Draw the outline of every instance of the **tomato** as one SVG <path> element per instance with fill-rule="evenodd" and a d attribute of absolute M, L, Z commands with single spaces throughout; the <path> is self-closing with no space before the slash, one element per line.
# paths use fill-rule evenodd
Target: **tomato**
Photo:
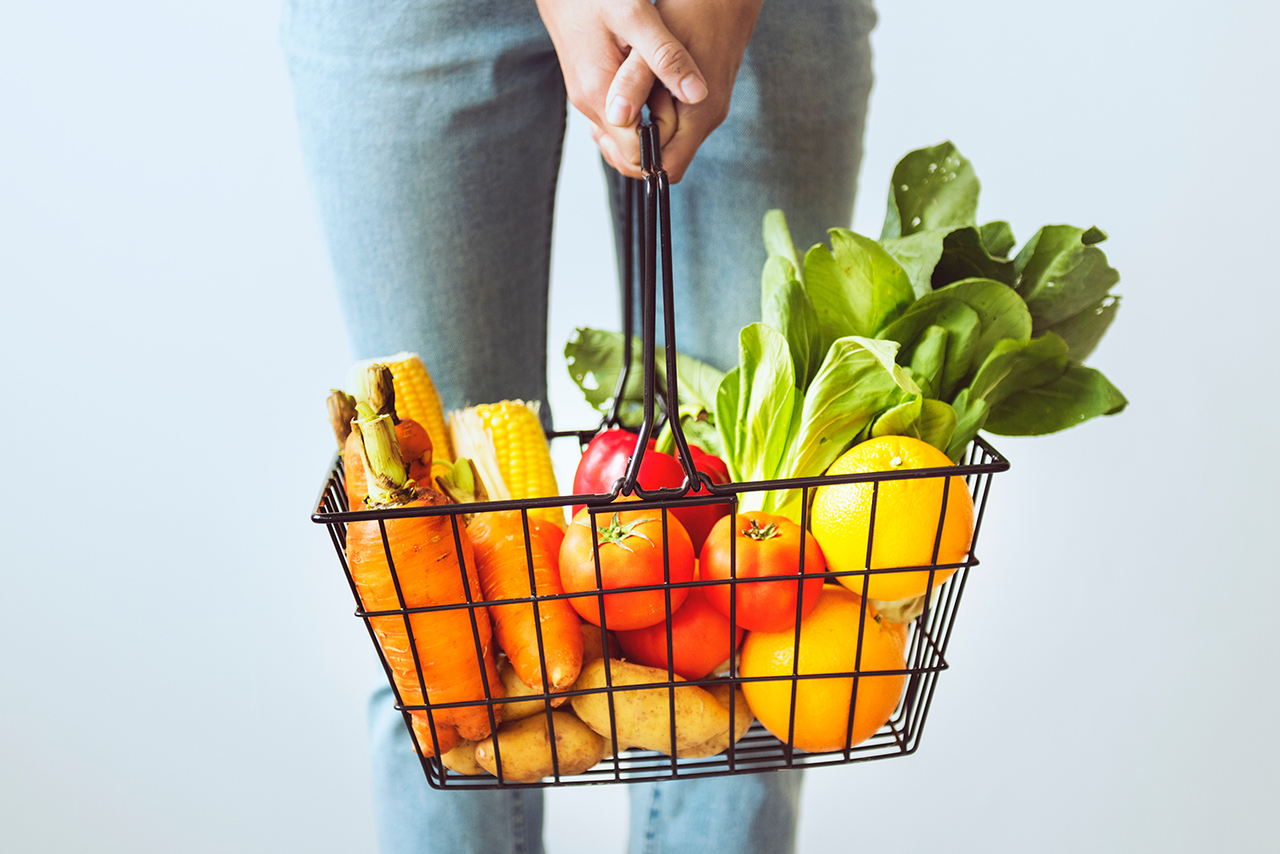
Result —
<path fill-rule="evenodd" d="M 711 531 L 701 553 L 701 572 L 704 579 L 730 579 L 731 555 L 736 552 L 736 577 L 740 581 L 732 585 L 716 585 L 705 588 L 709 603 L 727 617 L 730 613 L 730 587 L 736 588 L 736 606 L 732 615 L 737 625 L 749 630 L 778 631 L 792 627 L 796 623 L 798 580 L 789 580 L 744 582 L 740 580 L 799 574 L 800 542 L 801 528 L 785 517 L 761 512 L 744 512 L 737 515 L 736 530 L 730 531 L 730 518 L 721 519 Z M 810 534 L 805 538 L 804 557 L 804 574 L 825 572 L 825 560 L 817 540 Z M 802 617 L 814 608 L 822 589 L 823 578 L 804 579 L 803 590 Z"/>
<path fill-rule="evenodd" d="M 658 509 L 641 508 L 634 510 L 603 511 L 595 516 L 599 546 L 600 574 L 603 590 L 660 584 L 664 583 L 663 513 Z M 595 555 L 593 551 L 591 514 L 585 510 L 578 513 L 566 532 L 559 555 L 560 573 L 565 592 L 571 593 L 602 590 L 597 584 Z M 606 628 L 617 631 L 639 629 L 665 620 L 667 612 L 664 589 L 606 594 L 603 598 Z M 688 536 L 677 519 L 668 514 L 666 526 L 668 566 L 672 583 L 688 582 L 694 578 L 694 552 Z M 600 597 L 572 597 L 569 601 L 582 618 L 593 625 L 600 625 Z M 679 608 L 685 601 L 689 588 L 675 588 L 670 591 L 672 609 Z"/>
<path fill-rule="evenodd" d="M 683 605 L 673 612 L 670 622 L 673 658 L 672 670 L 678 675 L 690 680 L 704 678 L 729 659 L 742 640 L 745 630 L 734 626 L 730 641 L 731 625 L 727 618 L 707 602 L 703 588 L 692 587 Z M 666 630 L 667 620 L 648 627 L 616 634 L 628 659 L 644 665 L 664 669 L 668 666 Z"/>
<path fill-rule="evenodd" d="M 616 428 L 601 432 L 590 441 L 576 468 L 573 486 L 573 494 L 594 494 L 611 492 L 615 482 L 625 474 L 627 465 L 635 449 L 638 434 Z M 655 451 L 656 441 L 651 438 L 647 444 L 638 475 L 638 484 L 641 489 L 650 490 L 680 486 L 685 480 L 684 470 L 676 456 Z M 728 501 L 724 503 L 673 508 L 673 513 L 689 535 L 695 554 L 700 550 L 710 530 L 718 520 L 729 513 Z M 713 483 L 729 483 L 728 466 L 719 458 L 690 444 L 691 455 L 697 470 L 707 473 Z M 691 490 L 689 495 L 708 495 L 709 491 L 700 485 L 697 490 Z M 584 505 L 575 505 L 573 511 L 575 516 Z"/>

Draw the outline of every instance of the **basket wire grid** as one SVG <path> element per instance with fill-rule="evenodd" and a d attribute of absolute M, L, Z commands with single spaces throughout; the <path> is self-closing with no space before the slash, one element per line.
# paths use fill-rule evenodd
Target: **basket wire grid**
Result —
<path fill-rule="evenodd" d="M 644 412 L 635 448 L 625 474 L 608 493 L 478 503 L 352 511 L 348 506 L 341 457 L 336 458 L 314 507 L 312 521 L 326 525 L 364 623 L 385 670 L 430 786 L 441 789 L 481 789 L 603 784 L 707 777 L 856 762 L 907 755 L 917 750 L 939 676 L 948 666 L 945 655 L 969 571 L 979 563 L 974 555 L 993 473 L 1008 470 L 1009 462 L 981 437 L 975 439 L 960 466 L 720 484 L 697 470 L 677 419 L 670 419 L 676 455 L 687 477 L 684 486 L 646 491 L 638 485 L 640 465 L 655 424 L 655 403 L 677 400 L 676 359 L 670 253 L 669 184 L 661 165 L 656 126 L 641 126 L 642 181 L 628 181 L 624 225 L 641 250 L 634 259 L 627 243 L 623 264 L 623 365 L 612 410 L 594 430 L 550 432 L 552 441 L 576 440 L 582 447 L 601 430 L 621 425 L 622 393 L 631 367 L 632 285 L 633 264 L 638 267 L 641 288 Z M 662 591 L 665 599 L 667 661 L 674 661 L 671 622 L 673 589 L 785 581 L 797 582 L 796 622 L 791 675 L 743 677 L 734 654 L 720 674 L 684 681 L 668 666 L 665 678 L 640 685 L 614 686 L 608 651 L 618 646 L 610 641 L 604 598 L 620 593 Z M 485 697 L 447 703 L 431 703 L 414 639 L 411 614 L 467 609 L 478 660 L 484 657 L 476 613 L 490 605 L 525 604 L 533 608 L 542 673 L 547 672 L 538 603 L 581 597 L 594 598 L 599 608 L 599 629 L 605 660 L 605 686 L 552 693 L 546 689 L 521 697 L 500 697 L 480 667 Z M 738 579 L 736 553 L 731 549 L 729 578 L 672 583 L 665 534 L 672 509 L 711 504 L 724 505 L 736 531 L 739 495 L 772 490 L 800 490 L 800 538 L 797 574 Z M 452 708 L 486 706 L 492 730 L 498 730 L 497 709 L 510 702 L 542 701 L 549 734 L 552 774 L 538 782 L 516 782 L 503 777 L 500 739 L 492 739 L 497 775 L 468 776 L 446 769 L 439 758 L 434 712 Z M 552 703 L 580 695 L 604 693 L 608 704 L 611 731 L 605 745 L 619 746 L 614 700 L 620 692 L 665 689 L 669 701 L 670 751 L 614 749 L 594 768 L 575 774 L 560 774 Z M 420 516 L 448 516 L 461 571 L 465 602 L 407 608 L 387 538 L 387 525 L 398 519 Z M 871 569 L 876 503 L 882 482 L 923 478 L 942 478 L 942 498 L 930 565 Z M 870 526 L 864 568 L 845 571 L 805 572 L 809 504 L 815 487 L 846 483 L 871 483 Z M 585 504 L 590 515 L 596 567 L 595 591 L 540 594 L 536 587 L 530 532 L 529 510 Z M 531 596 L 486 602 L 471 588 L 463 558 L 464 514 L 517 510 L 522 521 Z M 644 508 L 661 510 L 663 533 L 663 584 L 605 588 L 601 575 L 596 516 L 618 509 L 610 503 L 621 496 L 635 496 Z M 856 627 L 857 647 L 852 671 L 799 674 L 804 581 L 817 577 L 830 582 L 849 576 L 862 604 Z M 871 575 L 921 571 L 929 573 L 923 612 L 909 623 L 904 670 L 876 670 L 860 666 Z M 676 687 L 728 685 L 729 739 L 725 752 L 705 758 L 676 758 Z M 852 680 L 849 707 L 832 713 L 848 715 L 843 749 L 811 754 L 794 747 L 797 689 L 810 678 Z M 346 557 L 347 525 L 358 521 L 377 521 L 400 607 L 366 612 Z M 739 685 L 757 680 L 790 682 L 789 731 L 775 737 L 757 721 L 739 738 L 735 715 Z M 850 743 L 860 680 L 876 676 L 904 676 L 906 685 L 891 717 L 873 736 L 859 743 Z M 422 704 L 405 703 L 373 627 L 374 618 L 402 619 L 412 649 Z M 968 553 L 960 563 L 938 563 L 949 490 L 963 482 L 974 504 L 974 534 Z M 667 388 L 655 383 L 657 245 L 661 243 Z M 426 719 L 433 743 L 421 744 L 412 718 Z M 737 597 L 731 591 L 728 648 L 741 649 L 732 637 Z"/>

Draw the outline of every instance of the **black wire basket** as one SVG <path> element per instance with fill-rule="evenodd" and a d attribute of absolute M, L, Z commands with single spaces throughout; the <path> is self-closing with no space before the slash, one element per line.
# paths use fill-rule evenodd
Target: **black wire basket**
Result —
<path fill-rule="evenodd" d="M 669 184 L 661 165 L 656 126 L 641 127 L 642 181 L 628 181 L 625 220 L 633 241 L 624 244 L 623 366 L 612 411 L 594 430 L 550 432 L 552 441 L 577 441 L 583 448 L 600 430 L 620 426 L 622 396 L 631 366 L 632 288 L 633 262 L 641 280 L 644 415 L 625 474 L 608 493 L 468 504 L 353 511 L 348 507 L 341 457 L 334 460 L 311 519 L 327 527 L 364 623 L 382 662 L 430 786 L 441 789 L 480 789 L 603 784 L 707 777 L 866 761 L 907 755 L 917 750 L 940 673 L 949 666 L 945 655 L 970 570 L 978 564 L 975 552 L 993 473 L 1008 470 L 1009 462 L 979 436 L 958 466 L 720 484 L 698 471 L 677 419 L 668 419 L 677 457 L 687 477 L 683 487 L 645 490 L 637 482 L 650 435 L 661 424 L 657 405 L 678 399 L 670 253 Z M 672 582 L 666 531 L 671 511 L 694 506 L 719 505 L 738 529 L 740 496 L 774 489 L 800 492 L 800 542 L 796 574 L 770 576 L 768 581 L 794 582 L 797 595 L 789 674 L 744 676 L 735 654 L 714 675 L 683 681 L 671 667 L 648 682 L 618 684 L 616 646 L 608 625 L 604 599 L 618 593 L 660 591 L 666 604 L 666 661 L 673 662 L 672 596 L 684 588 L 730 585 L 732 592 L 754 581 L 738 577 L 736 552 L 730 551 L 728 579 Z M 487 606 L 512 604 L 531 606 L 535 615 L 552 600 L 585 598 L 598 603 L 600 647 L 604 650 L 604 684 L 552 693 L 544 680 L 542 692 L 508 698 L 480 666 L 484 697 L 432 703 L 413 636 L 412 614 L 460 609 L 468 614 L 476 657 L 485 657 L 479 624 L 487 619 Z M 435 716 L 453 707 L 483 707 L 495 732 L 507 703 L 541 703 L 549 773 L 536 780 L 512 780 L 503 772 L 502 738 L 491 739 L 495 774 L 465 774 L 446 768 L 440 757 Z M 465 602 L 407 608 L 386 532 L 394 520 L 415 516 L 447 516 L 461 567 Z M 931 564 L 871 569 L 876 503 L 883 483 L 932 477 L 943 483 Z M 586 592 L 538 593 L 530 546 L 531 510 L 585 505 L 596 551 L 596 590 Z M 817 487 L 855 483 L 871 484 L 871 512 L 865 565 L 851 571 L 805 571 L 811 499 Z M 485 602 L 468 576 L 464 557 L 465 514 L 518 510 L 524 530 L 531 596 Z M 664 583 L 606 589 L 601 577 L 598 530 L 621 496 L 662 514 Z M 851 668 L 800 673 L 805 581 L 817 577 L 860 593 L 857 617 L 848 619 L 849 644 L 856 650 Z M 927 572 L 927 587 L 917 612 L 905 626 L 903 668 L 877 669 L 864 665 L 864 638 L 875 613 L 867 603 L 873 575 Z M 349 523 L 368 520 L 377 521 L 400 607 L 377 611 L 365 610 L 347 559 L 347 529 Z M 718 689 L 726 699 L 729 732 L 721 753 L 681 757 L 677 693 L 691 688 Z M 797 697 L 808 680 L 830 680 L 827 685 L 850 684 L 848 708 L 830 708 L 831 720 L 846 720 L 843 746 L 810 752 L 796 746 Z M 554 713 L 589 695 L 602 695 L 608 711 L 607 727 L 599 727 L 607 756 L 592 767 L 572 773 L 565 766 Z M 666 698 L 667 750 L 629 748 L 620 734 L 616 712 L 627 691 Z M 865 740 L 853 737 L 859 690 L 870 678 L 902 677 L 901 695 L 889 719 Z M 402 621 L 412 649 L 421 703 L 406 703 L 377 637 L 374 620 Z M 757 720 L 741 732 L 742 685 L 771 681 L 791 689 L 787 725 L 770 732 Z M 965 558 L 951 564 L 937 561 L 948 507 L 947 494 L 962 482 L 973 503 L 973 535 Z M 661 245 L 666 388 L 655 383 L 657 265 Z M 733 636 L 737 596 L 730 592 L 728 649 L 742 649 Z M 546 659 L 539 627 L 537 652 L 545 674 Z"/>

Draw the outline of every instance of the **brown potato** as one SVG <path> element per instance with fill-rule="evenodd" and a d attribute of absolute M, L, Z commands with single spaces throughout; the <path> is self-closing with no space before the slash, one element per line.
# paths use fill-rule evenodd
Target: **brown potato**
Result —
<path fill-rule="evenodd" d="M 539 696 L 543 694 L 543 690 L 528 687 L 519 677 L 510 661 L 504 657 L 499 659 L 498 670 L 507 697 Z M 523 702 L 502 703 L 503 722 L 512 722 L 546 712 L 545 700 L 540 699 Z M 559 697 L 552 700 L 552 706 L 558 706 L 564 702 L 565 697 Z"/>
<path fill-rule="evenodd" d="M 476 762 L 475 754 L 476 742 L 462 739 L 456 747 L 442 755 L 441 760 L 445 767 L 451 770 L 464 775 L 476 775 L 484 773 L 484 769 Z"/>
<path fill-rule="evenodd" d="M 612 704 L 618 742 L 671 754 L 671 697 L 674 692 L 676 750 L 702 744 L 729 730 L 728 710 L 711 694 L 696 686 L 674 688 L 653 688 L 612 691 Z M 606 739 L 610 739 L 610 705 L 608 692 L 573 696 L 573 708 L 581 720 Z M 667 681 L 667 671 L 609 658 L 611 682 L 615 689 L 625 686 Z M 575 687 L 581 689 L 606 687 L 604 659 L 585 664 Z M 675 681 L 685 681 L 677 675 Z"/>
<path fill-rule="evenodd" d="M 707 741 L 679 749 L 676 755 L 682 758 L 694 758 L 714 756 L 727 750 L 729 743 L 729 729 L 727 725 L 725 730 Z M 754 717 L 740 688 L 735 693 L 733 734 L 735 744 L 748 731 Z M 705 688 L 725 710 L 727 719 L 730 685 L 726 683 Z"/>
<path fill-rule="evenodd" d="M 503 780 L 513 782 L 535 782 L 553 774 L 554 766 L 546 714 L 541 714 L 505 724 L 497 732 L 497 747 L 501 754 Z M 605 751 L 605 740 L 568 712 L 554 711 L 552 716 L 555 733 L 555 750 L 560 776 L 578 774 L 592 767 L 602 759 Z M 476 744 L 475 759 L 483 769 L 496 776 L 497 764 L 492 736 Z"/>

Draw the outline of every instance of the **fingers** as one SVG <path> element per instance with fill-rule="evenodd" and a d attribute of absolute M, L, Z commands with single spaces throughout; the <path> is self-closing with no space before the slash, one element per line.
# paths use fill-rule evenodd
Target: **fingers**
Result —
<path fill-rule="evenodd" d="M 668 30 L 656 8 L 649 1 L 636 4 L 619 4 L 613 11 L 613 28 L 619 38 L 632 47 L 632 55 L 638 53 L 646 65 L 677 99 L 688 104 L 695 104 L 707 97 L 708 87 L 705 78 L 685 46 Z M 634 104 L 643 103 L 642 98 Z"/>
<path fill-rule="evenodd" d="M 605 117 L 608 123 L 616 127 L 631 127 L 639 117 L 640 108 L 648 99 L 656 78 L 641 54 L 633 49 L 619 68 L 608 90 L 605 101 L 606 106 Z"/>
<path fill-rule="evenodd" d="M 670 92 L 664 88 L 658 86 L 651 94 L 648 101 L 648 105 L 650 112 L 650 121 L 658 126 L 660 145 L 664 147 L 678 130 L 677 111 Z"/>
<path fill-rule="evenodd" d="M 590 136 L 600 150 L 602 156 L 608 165 L 626 177 L 637 178 L 642 177 L 639 168 L 639 144 L 634 129 L 620 130 L 615 128 L 603 129 L 597 124 L 590 122 Z M 630 154 L 624 154 L 614 135 L 620 132 L 628 135 L 628 142 L 632 143 Z"/>

